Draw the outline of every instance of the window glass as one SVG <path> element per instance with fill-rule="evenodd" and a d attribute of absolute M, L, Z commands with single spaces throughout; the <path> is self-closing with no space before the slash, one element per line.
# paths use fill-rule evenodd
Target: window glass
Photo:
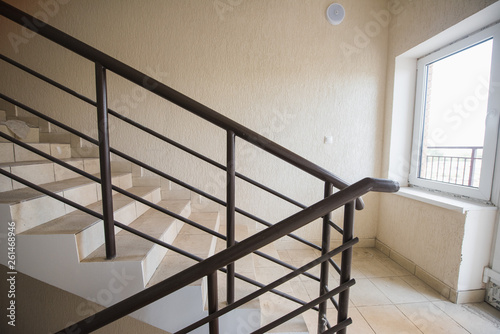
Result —
<path fill-rule="evenodd" d="M 412 156 L 409 180 L 410 185 L 421 187 L 467 197 L 489 201 L 491 197 L 498 139 L 500 104 L 500 95 L 495 91 L 500 81 L 500 24 L 496 24 L 436 51 L 418 60 L 415 102 L 415 113 L 412 150 Z"/>
<path fill-rule="evenodd" d="M 492 45 L 491 39 L 431 63 L 425 66 L 426 80 L 423 133 L 420 151 L 420 161 L 419 178 L 471 187 L 479 187 L 485 132 L 491 64 Z"/>

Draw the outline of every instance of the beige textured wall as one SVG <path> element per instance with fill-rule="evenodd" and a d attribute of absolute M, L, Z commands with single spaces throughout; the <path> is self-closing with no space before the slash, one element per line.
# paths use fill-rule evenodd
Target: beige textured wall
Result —
<path fill-rule="evenodd" d="M 423 269 L 448 286 L 456 290 L 458 286 L 458 280 L 461 261 L 462 242 L 465 234 L 465 223 L 466 215 L 400 196 L 384 194 L 381 198 L 381 207 L 388 210 L 381 210 L 377 238 L 391 248 Z"/>
<path fill-rule="evenodd" d="M 461 215 L 451 211 L 395 195 L 382 195 L 380 203 L 380 212 L 377 239 L 415 263 L 432 275 L 453 288 L 457 288 L 458 273 L 464 229 L 465 215 Z M 399 112 L 392 107 L 395 64 L 395 58 L 399 55 L 497 1 L 441 0 L 437 1 L 425 0 L 417 1 L 405 0 L 401 2 L 404 9 L 399 15 L 394 15 L 389 28 L 389 40 L 387 73 L 385 127 L 382 172 L 383 176 L 387 176 L 389 160 L 389 148 L 391 137 L 390 129 L 392 122 L 392 115 Z"/>
<path fill-rule="evenodd" d="M 32 14 L 48 12 L 49 23 L 171 86 L 352 182 L 367 176 L 380 176 L 382 145 L 388 32 L 385 22 L 378 23 L 374 15 L 387 7 L 386 0 L 342 1 L 347 13 L 345 20 L 340 26 L 331 26 L 324 16 L 330 0 L 236 0 L 206 1 L 202 0 L 104 1 L 58 0 L 58 8 L 47 11 L 35 0 L 14 1 L 9 2 Z M 223 163 L 225 158 L 225 133 L 170 104 L 153 97 L 110 74 L 110 106 L 143 123 Z M 0 20 L 1 51 L 93 98 L 93 65 L 57 47 L 43 43 L 40 37 L 29 37 L 13 43 L 7 38 L 10 32 L 24 38 L 22 29 L 8 22 Z M 144 136 L 113 120 L 111 139 L 113 145 L 203 189 L 223 197 L 224 191 L 220 184 L 224 175 L 154 140 L 144 145 Z M 322 197 L 323 184 L 238 140 L 238 171 L 255 178 L 307 204 L 311 204 Z M 0 64 L 0 70 L 9 79 L 0 83 L 3 91 L 94 136 L 94 111 L 81 103 L 63 108 L 60 103 L 70 99 L 43 85 L 28 83 L 25 76 Z M 272 222 L 287 216 L 297 209 L 260 195 L 243 184 L 239 186 L 238 205 Z M 367 209 L 357 216 L 356 234 L 362 238 L 375 238 L 378 213 L 378 196 L 367 196 Z M 313 239 L 319 239 L 318 224 L 305 229 L 302 233 Z M 333 145 L 324 145 L 324 135 L 333 135 Z"/>

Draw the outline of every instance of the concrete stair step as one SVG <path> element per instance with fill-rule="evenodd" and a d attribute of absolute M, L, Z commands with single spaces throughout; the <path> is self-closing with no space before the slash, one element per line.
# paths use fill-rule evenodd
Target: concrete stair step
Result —
<path fill-rule="evenodd" d="M 183 224 L 176 239 L 172 245 L 205 259 L 215 253 L 216 241 L 216 237 L 209 234 L 187 224 Z M 149 282 L 146 286 L 151 286 L 162 281 L 167 278 L 197 263 L 197 262 L 174 252 L 168 252 Z M 220 224 L 219 213 L 206 213 L 196 212 L 190 214 L 189 219 L 213 230 L 218 231 Z M 200 280 L 191 284 L 191 286 L 201 286 L 202 282 Z"/>
<path fill-rule="evenodd" d="M 123 230 L 116 234 L 116 247 L 117 255 L 112 261 L 116 262 L 123 261 L 141 261 L 143 269 L 143 281 L 148 283 L 161 261 L 168 252 L 168 249 L 152 242 Z M 129 224 L 129 226 L 167 243 L 171 244 L 178 234 L 183 224 L 182 222 L 161 212 L 151 208 L 135 220 Z M 157 204 L 175 213 L 186 217 L 190 215 L 190 201 L 161 201 Z M 103 244 L 83 260 L 83 262 L 91 262 L 106 261 L 105 248 Z"/>
<path fill-rule="evenodd" d="M 41 132 L 39 135 L 40 142 L 53 143 L 61 143 L 70 144 L 71 142 L 71 135 L 70 133 L 62 132 Z"/>
<path fill-rule="evenodd" d="M 0 193 L 0 205 L 10 211 L 11 219 L 16 221 L 16 228 L 18 234 L 42 224 L 77 210 L 72 207 L 30 188 L 22 188 Z M 100 184 L 92 181 L 84 177 L 78 177 L 65 180 L 48 183 L 40 185 L 44 188 L 68 199 L 76 202 L 81 205 L 86 206 L 101 200 L 101 195 Z M 112 180 L 113 184 L 124 189 L 129 189 L 132 185 L 131 173 L 112 173 Z M 99 177 L 98 173 L 93 175 Z"/>
<path fill-rule="evenodd" d="M 36 161 L 43 160 L 42 157 L 24 148 L 9 142 L 2 142 L 0 145 L 0 163 L 22 162 L 31 161 Z M 70 144 L 48 143 L 30 143 L 31 146 L 39 150 L 56 158 L 61 159 L 66 159 L 71 158 L 71 149 Z"/>
<path fill-rule="evenodd" d="M 301 306 L 294 302 L 272 293 L 266 293 L 260 297 L 261 321 L 261 327 L 276 320 Z M 291 272 L 292 271 L 261 257 L 260 255 L 253 254 L 255 265 L 255 274 L 256 280 L 264 284 L 269 284 Z M 302 314 L 300 315 L 269 331 L 268 333 L 309 333 L 306 323 Z M 297 277 L 290 281 L 286 282 L 276 289 L 292 296 L 296 296 L 292 286 L 292 281 L 301 279 Z M 280 256 L 273 243 L 260 249 L 260 251 L 275 258 L 280 259 Z"/>
<path fill-rule="evenodd" d="M 41 161 L 17 162 L 0 164 L 0 168 L 27 180 L 38 185 L 53 182 L 79 177 L 80 175 L 49 160 L 45 160 Z M 74 158 L 70 159 L 63 159 L 63 161 L 88 173 L 93 174 L 99 173 L 99 160 L 96 158 L 89 158 L 81 159 Z M 0 175 L 0 192 L 9 191 L 27 187 L 26 186 L 18 182 L 12 180 L 4 175 Z"/>
<path fill-rule="evenodd" d="M 39 225 L 22 233 L 24 235 L 65 235 L 70 234 L 75 236 L 79 260 L 82 261 L 104 244 L 104 236 L 102 220 L 80 211 L 76 210 L 43 224 Z M 115 220 L 126 225 L 128 225 L 140 216 L 144 211 L 143 204 L 125 196 L 120 194 L 113 195 L 113 207 Z M 135 195 L 153 202 L 159 202 L 159 189 L 152 187 L 133 187 L 126 190 Z M 98 213 L 102 213 L 102 201 L 98 201 L 86 206 L 86 207 Z M 115 234 L 120 234 L 121 229 L 115 227 Z"/>

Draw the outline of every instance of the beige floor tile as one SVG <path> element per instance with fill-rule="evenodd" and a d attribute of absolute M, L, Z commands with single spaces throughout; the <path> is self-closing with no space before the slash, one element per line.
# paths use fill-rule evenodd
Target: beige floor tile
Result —
<path fill-rule="evenodd" d="M 347 327 L 347 329 L 348 333 L 363 334 L 375 334 L 375 333 L 369 324 L 361 314 L 358 310 L 357 308 L 351 307 L 353 308 L 349 308 L 348 314 L 351 319 L 352 319 L 353 323 Z"/>
<path fill-rule="evenodd" d="M 353 267 L 358 270 L 364 275 L 368 278 L 373 277 L 386 277 L 397 276 L 397 274 L 387 266 L 383 263 L 375 258 L 371 259 L 355 260 L 353 263 Z"/>
<path fill-rule="evenodd" d="M 417 291 L 428 299 L 428 300 L 432 301 L 447 300 L 435 290 L 415 276 L 414 275 L 410 275 L 408 276 L 402 276 L 401 279 L 403 280 L 411 286 Z"/>
<path fill-rule="evenodd" d="M 352 302 L 356 307 L 363 306 L 386 305 L 392 304 L 391 303 L 390 299 L 385 296 L 369 279 L 357 279 L 355 284 L 350 290 L 350 298 Z"/>
<path fill-rule="evenodd" d="M 409 303 L 422 302 L 428 301 L 426 297 L 421 294 L 399 277 L 387 277 L 383 278 L 371 278 L 370 280 L 384 295 L 390 299 L 393 304 Z"/>
<path fill-rule="evenodd" d="M 363 260 L 376 258 L 385 259 L 388 257 L 376 248 L 372 248 L 354 247 L 353 250 L 353 260 Z"/>
<path fill-rule="evenodd" d="M 373 330 L 377 334 L 399 334 L 403 333 L 408 334 L 421 334 L 422 332 L 394 305 L 384 305 L 380 306 L 376 306 L 358 307 L 358 310 L 366 321 L 368 322 Z"/>
<path fill-rule="evenodd" d="M 407 318 L 411 321 L 425 334 L 467 334 L 468 332 L 441 310 L 430 302 L 423 303 L 417 303 L 397 305 L 398 309 L 404 313 Z"/>
<path fill-rule="evenodd" d="M 411 273 L 403 267 L 395 262 L 389 258 L 378 258 L 378 261 L 382 262 L 382 263 L 392 271 L 398 276 L 406 276 L 411 275 Z"/>
<path fill-rule="evenodd" d="M 433 304 L 440 309 L 454 320 L 472 334 L 496 334 L 500 333 L 500 320 L 492 318 L 492 317 L 473 304 L 456 304 L 447 301 L 433 302 Z"/>

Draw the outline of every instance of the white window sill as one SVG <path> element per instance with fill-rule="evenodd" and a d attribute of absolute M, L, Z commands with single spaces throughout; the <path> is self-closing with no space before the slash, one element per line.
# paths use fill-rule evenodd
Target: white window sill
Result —
<path fill-rule="evenodd" d="M 487 210 L 497 210 L 496 206 L 489 204 L 482 203 L 460 198 L 457 198 L 445 195 L 411 187 L 401 187 L 399 191 L 394 194 L 401 196 L 450 210 L 464 214 L 468 211 Z"/>

